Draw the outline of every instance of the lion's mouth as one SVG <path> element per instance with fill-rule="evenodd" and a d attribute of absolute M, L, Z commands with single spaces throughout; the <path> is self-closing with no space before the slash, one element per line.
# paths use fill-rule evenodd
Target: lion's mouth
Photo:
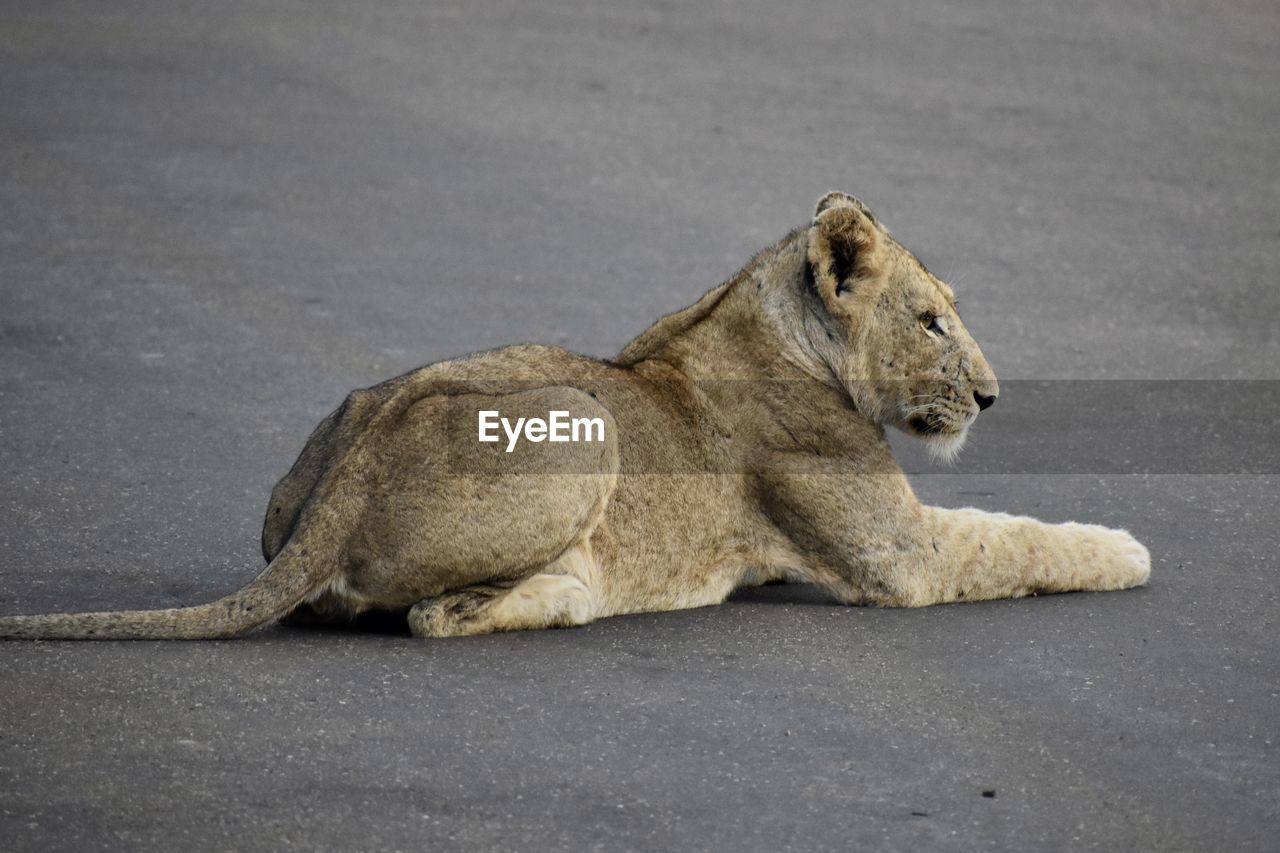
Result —
<path fill-rule="evenodd" d="M 958 424 L 952 419 L 942 415 L 926 413 L 912 416 L 908 421 L 908 426 L 917 434 L 923 436 L 954 435 L 964 432 L 967 425 L 962 423 Z"/>
<path fill-rule="evenodd" d="M 921 434 L 928 435 L 933 435 L 940 434 L 947 431 L 945 425 L 937 418 L 924 415 L 917 415 L 910 419 L 909 424 L 913 430 Z"/>

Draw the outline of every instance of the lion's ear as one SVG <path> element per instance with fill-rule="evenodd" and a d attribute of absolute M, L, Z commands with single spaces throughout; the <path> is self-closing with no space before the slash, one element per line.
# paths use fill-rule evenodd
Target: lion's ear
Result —
<path fill-rule="evenodd" d="M 809 236 L 808 256 L 815 282 L 824 296 L 833 297 L 855 289 L 858 281 L 874 277 L 881 264 L 882 238 L 877 223 L 867 207 L 856 199 L 843 193 L 833 192 L 826 195 L 819 201 Z"/>

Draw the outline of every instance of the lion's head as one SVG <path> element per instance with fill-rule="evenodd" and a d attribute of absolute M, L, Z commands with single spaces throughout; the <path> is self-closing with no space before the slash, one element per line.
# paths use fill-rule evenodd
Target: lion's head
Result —
<path fill-rule="evenodd" d="M 891 425 L 924 440 L 932 455 L 949 459 L 958 452 L 975 417 L 997 400 L 998 385 L 993 371 L 959 317 L 953 290 L 931 273 L 890 235 L 863 203 L 845 193 L 832 192 L 819 200 L 808 236 L 808 270 L 815 294 L 808 322 L 814 347 L 830 370 L 844 384 L 858 409 L 878 422 Z"/>

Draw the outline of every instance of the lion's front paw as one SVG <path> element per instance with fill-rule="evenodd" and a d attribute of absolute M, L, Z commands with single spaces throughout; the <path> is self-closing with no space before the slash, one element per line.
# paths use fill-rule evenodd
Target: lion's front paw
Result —
<path fill-rule="evenodd" d="M 1125 561 L 1133 573 L 1131 582 L 1126 586 L 1137 586 L 1145 584 L 1149 579 L 1151 572 L 1151 558 L 1149 550 L 1136 539 L 1125 531 L 1118 531 L 1124 540 L 1121 550 L 1121 559 Z"/>
<path fill-rule="evenodd" d="M 1125 589 L 1146 584 L 1151 572 L 1151 560 L 1149 550 L 1126 531 L 1098 526 L 1071 523 L 1066 526 L 1080 537 L 1082 570 L 1092 576 L 1085 588 L 1100 590 Z"/>

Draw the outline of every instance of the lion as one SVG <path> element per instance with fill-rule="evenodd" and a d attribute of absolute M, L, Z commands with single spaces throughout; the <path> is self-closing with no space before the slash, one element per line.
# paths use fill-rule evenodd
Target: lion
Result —
<path fill-rule="evenodd" d="M 941 459 L 955 455 L 978 414 L 999 399 L 997 378 L 958 315 L 954 292 L 890 235 L 868 207 L 851 195 L 835 191 L 820 198 L 810 224 L 792 232 L 692 305 L 658 321 L 608 362 L 547 346 L 519 345 L 436 363 L 352 394 L 316 428 L 293 466 L 271 494 L 261 539 L 267 567 L 244 588 L 210 604 L 162 610 L 0 617 L 0 637 L 73 639 L 195 639 L 236 637 L 284 619 L 338 623 L 368 612 L 401 614 L 416 637 L 446 637 L 585 624 L 612 615 L 718 605 L 736 588 L 776 580 L 812 583 L 843 604 L 911 607 L 1083 590 L 1118 590 L 1144 584 L 1150 575 L 1149 551 L 1125 531 L 1085 524 L 1048 524 L 1029 517 L 921 505 L 895 460 L 885 433 L 889 426 L 919 438 Z M 475 424 L 498 413 L 516 424 L 554 413 L 602 425 L 590 441 L 541 441 L 527 428 L 524 441 L 479 441 Z"/>

